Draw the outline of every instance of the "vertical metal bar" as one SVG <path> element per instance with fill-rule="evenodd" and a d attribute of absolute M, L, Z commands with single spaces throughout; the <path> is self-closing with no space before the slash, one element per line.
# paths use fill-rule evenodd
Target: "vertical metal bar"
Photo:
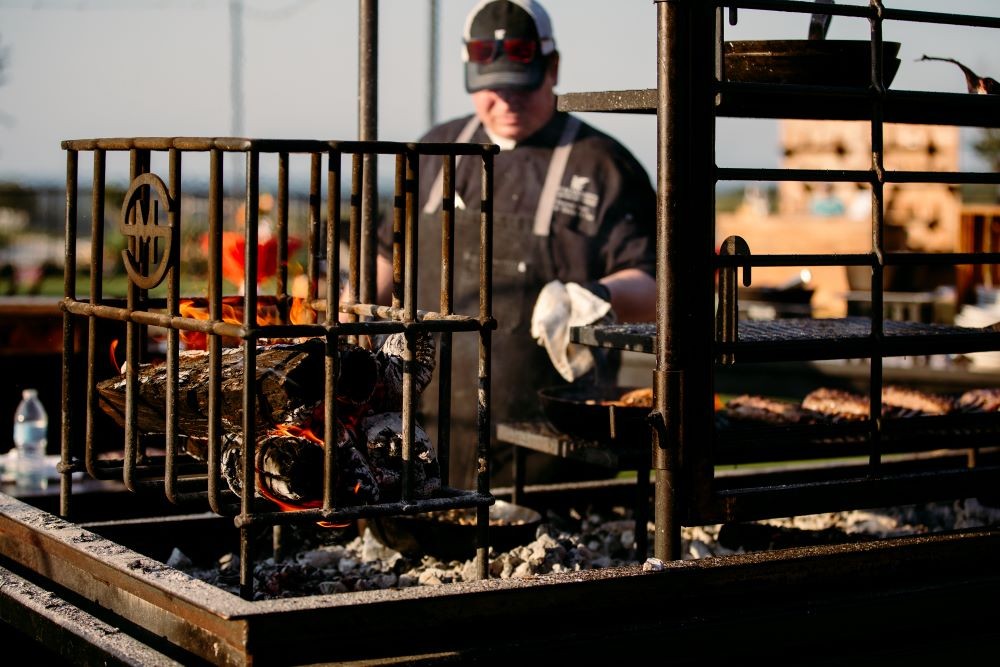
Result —
<path fill-rule="evenodd" d="M 360 0 L 359 11 L 360 22 L 359 35 L 359 140 L 364 141 L 375 141 L 378 137 L 377 119 L 378 103 L 378 0 Z M 363 260 L 360 296 L 362 302 L 371 303 L 375 302 L 376 279 L 375 271 L 376 237 L 375 219 L 377 200 L 377 156 L 366 152 L 363 157 L 364 169 L 364 179 L 362 187 L 362 232 L 360 249 Z"/>
<path fill-rule="evenodd" d="M 495 325 L 492 314 L 493 254 L 493 222 L 494 152 L 485 148 L 482 158 L 480 229 L 479 333 L 480 337 L 478 360 L 477 433 L 478 466 L 477 489 L 480 494 L 490 494 L 490 469 L 492 428 L 490 416 L 491 394 L 492 332 Z M 477 577 L 485 580 L 489 575 L 488 548 L 489 506 L 477 505 Z"/>
<path fill-rule="evenodd" d="M 870 435 L 869 476 L 876 477 L 881 463 L 882 445 L 882 409 L 884 321 L 885 317 L 884 306 L 885 231 L 884 218 L 884 195 L 885 183 L 883 126 L 885 90 L 883 83 L 883 70 L 882 9 L 881 0 L 870 0 L 875 15 L 870 19 L 871 39 L 872 87 L 874 92 L 872 100 L 871 135 L 873 182 L 873 210 L 872 243 L 874 260 L 871 290 L 871 334 L 873 341 L 873 350 L 870 358 L 869 417 Z"/>
<path fill-rule="evenodd" d="M 277 235 L 277 257 L 276 286 L 275 293 L 281 322 L 287 323 L 288 311 L 288 215 L 289 193 L 288 189 L 289 169 L 289 152 L 278 152 L 277 215 L 277 225 L 275 231 Z"/>
<path fill-rule="evenodd" d="M 335 322 L 339 320 L 339 304 L 341 288 L 340 281 L 341 268 L 340 263 L 341 229 L 341 191 L 342 155 L 339 151 L 331 150 L 328 159 L 327 198 L 327 230 L 326 243 L 327 261 L 326 292 L 328 321 L 331 311 Z"/>
<path fill-rule="evenodd" d="M 429 34 L 428 43 L 429 47 L 427 87 L 428 95 L 428 116 L 427 127 L 432 127 L 437 124 L 437 92 L 439 61 L 439 9 L 437 0 L 429 0 Z"/>
<path fill-rule="evenodd" d="M 441 263 L 440 312 L 447 314 L 453 314 L 454 268 L 454 235 L 455 225 L 454 214 L 456 158 L 454 154 L 443 156 L 441 239 Z M 443 331 L 440 335 L 438 371 L 439 386 L 438 452 L 442 478 L 442 485 L 448 486 L 450 482 L 450 436 L 452 380 L 452 331 Z"/>
<path fill-rule="evenodd" d="M 90 303 L 95 306 L 103 300 L 103 263 L 106 167 L 105 153 L 104 149 L 96 149 L 93 155 L 93 189 L 90 275 Z M 96 463 L 96 454 L 94 442 L 95 418 L 99 411 L 99 396 L 96 387 L 97 380 L 96 373 L 98 354 L 103 352 L 96 349 L 99 330 L 98 326 L 99 318 L 90 314 L 88 321 L 86 428 L 84 451 L 84 463 L 86 470 L 91 477 L 98 478 Z"/>
<path fill-rule="evenodd" d="M 244 358 L 243 367 L 245 369 L 242 400 L 243 419 L 242 423 L 243 443 L 241 450 L 243 475 L 241 493 L 241 516 L 247 517 L 251 514 L 256 487 L 254 460 L 256 432 L 256 394 L 257 298 L 256 281 L 257 271 L 259 180 L 259 152 L 252 148 L 246 154 L 246 202 L 245 239 L 245 283 L 243 324 L 248 334 L 242 341 Z M 251 600 L 253 592 L 253 560 L 252 537 L 250 526 L 248 522 L 240 528 L 240 585 L 241 597 Z"/>
<path fill-rule="evenodd" d="M 392 297 L 391 304 L 393 308 L 402 308 L 403 298 L 403 284 L 405 272 L 403 258 L 403 251 L 405 240 L 405 197 L 404 193 L 406 178 L 407 161 L 404 153 L 396 154 L 394 189 L 393 216 L 392 220 L 393 228 L 392 263 Z"/>
<path fill-rule="evenodd" d="M 72 492 L 70 464 L 72 455 L 73 429 L 73 419 L 71 395 L 76 385 L 73 366 L 75 354 L 74 346 L 75 332 L 73 317 L 68 311 L 64 311 L 62 320 L 63 350 L 61 374 L 62 375 L 60 460 L 63 470 L 60 479 L 60 514 L 67 519 L 70 513 L 70 497 Z M 78 151 L 68 149 L 67 156 L 65 188 L 65 210 L 66 220 L 65 231 L 64 300 L 76 300 L 76 261 L 75 252 L 77 231 L 78 165 Z M 95 338 L 90 338 L 89 349 L 93 348 Z"/>
<path fill-rule="evenodd" d="M 167 285 L 167 312 L 172 318 L 179 315 L 180 283 L 181 197 L 182 193 L 181 174 L 181 152 L 177 149 L 172 147 L 169 151 L 169 185 L 170 209 L 168 213 L 168 222 L 170 229 L 170 256 L 164 260 L 168 262 Z M 179 392 L 179 331 L 173 327 L 167 329 L 167 349 L 166 372 L 167 376 L 166 399 L 166 448 L 165 471 L 165 496 L 172 502 L 177 503 L 175 460 L 177 456 L 177 404 Z"/>
<path fill-rule="evenodd" d="M 340 370 L 339 335 L 335 328 L 339 320 L 340 273 L 340 245 L 341 203 L 340 198 L 341 152 L 331 150 L 329 156 L 327 187 L 327 260 L 325 324 L 328 328 L 327 348 L 325 354 L 325 371 L 324 400 L 326 410 L 324 424 L 324 445 L 323 508 L 327 510 L 334 508 L 335 490 L 339 471 L 336 454 L 338 448 L 337 389 L 337 380 Z"/>
<path fill-rule="evenodd" d="M 419 156 L 414 150 L 407 150 L 405 155 L 407 166 L 404 193 L 405 201 L 404 285 L 403 306 L 405 323 L 410 324 L 416 321 L 418 285 L 418 261 L 419 239 L 418 235 L 419 197 Z M 404 333 L 406 344 L 403 351 L 403 387 L 402 396 L 403 410 L 402 429 L 403 443 L 401 455 L 402 463 L 402 498 L 407 501 L 413 498 L 412 461 L 412 453 L 415 429 L 415 416 L 417 401 L 413 372 L 415 343 L 413 329 L 407 328 Z"/>
<path fill-rule="evenodd" d="M 126 324 L 126 399 L 125 440 L 123 471 L 123 482 L 129 491 L 136 491 L 134 477 L 138 452 L 138 369 L 140 364 L 139 343 L 140 338 L 139 325 L 130 320 Z M 139 289 L 130 278 L 127 288 L 127 310 L 130 316 L 138 307 Z M 142 160 L 138 150 L 132 149 L 130 153 L 130 184 L 142 171 Z M 145 268 L 145 261 L 142 256 L 142 244 L 136 236 L 130 236 L 129 247 L 144 272 Z M 144 200 L 134 202 L 131 223 L 135 223 L 136 207 L 143 205 Z"/>
<path fill-rule="evenodd" d="M 349 290 L 351 303 L 358 303 L 360 299 L 360 243 L 361 191 L 363 175 L 363 164 L 361 155 L 356 153 L 352 155 L 352 176 L 350 200 L 349 237 Z M 358 321 L 357 315 L 349 315 L 348 322 L 354 322 Z M 352 336 L 348 339 L 353 343 L 357 342 L 357 336 Z"/>
<path fill-rule="evenodd" d="M 310 303 L 317 298 L 318 288 L 320 258 L 321 218 L 320 214 L 322 201 L 321 183 L 321 167 L 322 155 L 318 153 L 312 153 L 310 159 L 310 182 L 308 235 L 307 300 Z M 339 191 L 337 194 L 339 202 Z"/>
<path fill-rule="evenodd" d="M 683 378 L 678 340 L 682 335 L 683 312 L 682 278 L 677 258 L 685 250 L 677 245 L 679 230 L 686 222 L 685 175 L 689 167 L 687 135 L 690 127 L 684 104 L 689 92 L 689 81 L 686 75 L 689 59 L 686 50 L 686 31 L 687 3 L 659 1 L 657 5 L 657 88 L 657 309 L 656 366 L 653 378 L 654 397 L 653 418 L 653 465 L 656 471 L 654 555 L 662 560 L 677 560 L 680 555 L 680 533 L 677 484 L 678 480 L 679 449 L 683 447 L 679 408 Z"/>
<path fill-rule="evenodd" d="M 413 150 L 407 150 L 405 154 L 406 166 L 406 174 L 404 190 L 405 204 L 404 253 L 403 300 L 404 322 L 412 322 L 416 320 L 418 285 L 417 267 L 418 243 L 418 220 L 419 210 L 418 201 L 419 193 L 417 189 L 419 178 L 419 157 Z"/>
<path fill-rule="evenodd" d="M 210 153 L 208 258 L 209 272 L 208 280 L 209 292 L 208 297 L 209 319 L 214 322 L 222 320 L 222 251 L 224 178 L 223 152 L 213 148 Z M 212 510 L 218 514 L 222 513 L 220 498 L 221 465 L 222 415 L 221 388 L 222 376 L 222 342 L 220 336 L 213 333 L 206 336 L 209 356 L 208 425 L 208 445 L 207 450 L 209 503 Z"/>

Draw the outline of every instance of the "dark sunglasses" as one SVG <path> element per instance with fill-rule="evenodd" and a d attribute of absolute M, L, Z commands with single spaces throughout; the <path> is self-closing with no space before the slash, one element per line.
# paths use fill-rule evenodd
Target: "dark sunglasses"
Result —
<path fill-rule="evenodd" d="M 507 38 L 502 40 L 474 39 L 466 42 L 467 53 L 470 61 L 477 64 L 488 64 L 497 59 L 502 51 L 510 61 L 521 64 L 527 64 L 533 61 L 538 50 L 538 44 L 537 40 L 521 38 Z"/>

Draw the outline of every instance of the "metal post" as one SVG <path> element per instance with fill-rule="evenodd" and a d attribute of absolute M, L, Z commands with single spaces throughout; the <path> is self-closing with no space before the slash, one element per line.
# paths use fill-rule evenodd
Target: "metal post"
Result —
<path fill-rule="evenodd" d="M 359 139 L 363 141 L 375 141 L 378 136 L 377 126 L 378 34 L 378 0 L 359 0 Z M 376 298 L 375 254 L 376 232 L 375 218 L 377 197 L 377 163 L 375 154 L 364 154 L 363 167 L 364 176 L 362 200 L 362 240 L 361 255 L 363 259 L 361 279 L 361 301 L 372 304 Z"/>

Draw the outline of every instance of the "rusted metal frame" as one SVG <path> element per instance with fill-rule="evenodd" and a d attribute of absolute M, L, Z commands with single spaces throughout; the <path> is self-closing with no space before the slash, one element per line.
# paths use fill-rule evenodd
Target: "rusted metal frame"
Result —
<path fill-rule="evenodd" d="M 208 422 L 207 432 L 208 494 L 210 507 L 216 514 L 223 514 L 221 499 L 221 442 L 223 437 L 221 392 L 222 372 L 222 341 L 220 335 L 207 335 L 207 346 L 209 357 Z M 224 191 L 223 181 L 224 175 L 223 150 L 213 149 L 210 154 L 209 197 L 209 246 L 208 253 L 209 321 L 215 323 L 222 322 L 222 295 L 223 291 L 222 262 L 223 207 Z"/>
<path fill-rule="evenodd" d="M 84 467 L 92 477 L 99 478 L 96 474 L 96 450 L 94 441 L 95 417 L 99 411 L 99 399 L 97 389 L 96 367 L 99 352 L 97 348 L 99 318 L 95 315 L 88 315 L 87 381 L 86 418 L 84 448 Z M 104 226 L 106 170 L 106 152 L 102 149 L 93 150 L 93 178 L 91 248 L 104 248 Z M 99 305 L 103 299 L 103 252 L 91 251 L 90 266 L 90 305 Z M 71 485 L 67 485 L 64 494 L 71 493 Z M 62 463 L 67 465 L 70 461 L 64 457 Z"/>
<path fill-rule="evenodd" d="M 880 0 L 870 0 L 874 15 L 870 18 L 871 38 L 871 79 L 872 99 L 871 103 L 872 193 L 872 283 L 870 288 L 871 300 L 871 330 L 874 352 L 870 359 L 869 397 L 870 455 L 870 476 L 878 476 L 882 455 L 882 425 L 883 350 L 881 346 L 884 341 L 884 286 L 885 246 L 884 195 L 885 178 L 884 155 L 884 105 L 886 90 L 883 82 L 884 64 L 882 24 L 881 14 L 884 9 Z"/>
<path fill-rule="evenodd" d="M 69 150 L 88 151 L 100 149 L 110 151 L 156 150 L 163 151 L 173 148 L 189 151 L 209 151 L 213 150 L 232 151 L 244 151 L 261 142 L 242 138 L 220 137 L 131 137 L 129 138 L 104 138 L 62 141 L 62 147 Z M 304 142 L 281 140 L 281 144 L 296 145 Z M 307 142 L 312 145 L 317 142 Z"/>
<path fill-rule="evenodd" d="M 413 370 L 415 362 L 415 332 L 409 325 L 416 321 L 418 290 L 419 218 L 420 211 L 419 202 L 420 174 L 419 155 L 410 149 L 404 153 L 406 166 L 403 192 L 395 195 L 401 195 L 405 202 L 403 258 L 404 266 L 403 295 L 403 323 L 407 326 L 404 332 L 406 344 L 402 352 L 403 366 L 402 411 L 402 441 L 401 458 L 402 466 L 401 481 L 403 502 L 413 501 L 413 445 L 416 425 L 415 416 L 418 398 Z"/>
<path fill-rule="evenodd" d="M 406 160 L 404 151 L 396 154 L 394 168 L 394 191 L 392 211 L 391 288 L 391 310 L 379 316 L 402 320 L 403 289 L 404 271 L 403 259 L 405 208 L 404 186 L 406 175 Z"/>
<path fill-rule="evenodd" d="M 682 218 L 675 218 L 674 246 L 684 254 L 675 256 L 681 275 L 687 274 L 683 302 L 678 305 L 688 325 L 682 329 L 684 338 L 675 340 L 672 354 L 683 364 L 682 373 L 665 376 L 668 409 L 679 410 L 679 425 L 670 428 L 667 414 L 668 433 L 674 429 L 679 443 L 675 489 L 675 525 L 672 538 L 679 545 L 680 526 L 694 523 L 700 506 L 711 504 L 714 492 L 715 450 L 712 443 L 715 436 L 714 386 L 715 382 L 715 312 L 713 295 L 716 271 L 712 263 L 716 246 L 714 221 L 717 174 L 714 150 L 696 150 L 697 146 L 714 146 L 718 91 L 716 79 L 718 68 L 715 57 L 723 33 L 716 31 L 722 21 L 721 11 L 699 2 L 691 2 L 688 11 L 688 35 L 690 91 L 685 102 L 689 128 L 690 152 L 685 156 L 689 163 L 685 185 L 688 223 L 676 224 Z M 744 283 L 750 283 L 750 262 L 742 265 Z M 713 222 L 707 225 L 689 224 L 703 217 Z M 679 387 L 669 385 L 679 380 Z"/>
<path fill-rule="evenodd" d="M 966 466 L 964 457 L 954 456 L 949 463 L 954 467 L 929 471 L 897 469 L 898 462 L 882 461 L 879 477 L 868 475 L 869 464 L 851 470 L 858 476 L 823 483 L 803 482 L 792 479 L 771 479 L 765 474 L 744 479 L 723 481 L 724 488 L 717 490 L 719 501 L 714 509 L 703 517 L 706 522 L 716 523 L 752 521 L 792 514 L 816 514 L 826 512 L 938 501 L 942 498 L 975 497 L 993 492 L 1000 481 L 1000 470 L 994 465 L 971 468 Z M 794 502 L 789 502 L 790 493 L 795 495 Z"/>
<path fill-rule="evenodd" d="M 307 303 L 311 303 L 318 298 L 321 252 L 321 193 L 320 183 L 322 163 L 322 153 L 312 153 L 310 160 L 310 185 L 309 216 L 307 238 L 307 261 L 306 274 L 308 282 L 306 298 Z M 340 154 L 331 150 L 328 157 L 331 162 L 336 159 L 337 163 L 335 172 L 333 165 L 330 166 L 328 174 L 328 207 L 334 194 L 329 189 L 333 184 L 329 179 L 335 173 L 337 174 L 337 187 L 339 187 Z M 334 271 L 333 275 L 339 274 L 339 262 L 337 267 L 331 267 L 328 263 L 328 271 Z M 327 213 L 328 225 L 333 223 L 333 216 L 328 208 Z M 336 217 L 339 226 L 339 190 L 336 194 L 338 210 Z M 333 300 L 333 310 L 336 318 L 337 308 L 337 300 Z M 338 289 L 331 292 L 328 288 L 327 295 L 338 294 Z M 337 231 L 339 240 L 339 228 Z"/>
<path fill-rule="evenodd" d="M 328 513 L 334 509 L 335 489 L 339 471 L 336 464 L 336 452 L 339 445 L 337 411 L 337 378 L 339 374 L 339 337 L 338 324 L 339 320 L 340 276 L 341 194 L 342 154 L 337 151 L 330 151 L 328 158 L 327 181 L 327 204 L 326 259 L 327 266 L 325 324 L 328 328 L 325 364 L 324 406 L 326 410 L 324 426 L 324 441 L 323 512 Z M 319 154 L 313 160 L 314 171 L 319 167 Z M 315 198 L 318 205 L 320 193 L 316 190 Z M 318 229 L 318 211 L 316 225 Z"/>
<path fill-rule="evenodd" d="M 289 252 L 288 247 L 289 165 L 289 153 L 281 150 L 278 154 L 277 215 L 275 232 L 277 236 L 276 279 L 275 293 L 279 319 L 282 323 L 287 323 L 289 314 L 288 271 Z M 311 169 L 310 176 L 310 194 L 318 185 L 318 169 L 315 174 Z"/>
<path fill-rule="evenodd" d="M 655 531 L 654 536 L 654 555 L 661 560 L 680 559 L 680 462 L 686 445 L 683 421 L 684 357 L 689 351 L 682 349 L 686 299 L 683 293 L 687 277 L 683 258 L 692 256 L 691 249 L 681 247 L 683 225 L 690 225 L 690 203 L 686 196 L 691 158 L 691 121 L 688 100 L 691 89 L 689 65 L 691 57 L 690 33 L 691 3 L 678 0 L 656 2 L 657 21 L 657 309 L 656 366 L 653 375 L 654 401 L 650 417 L 652 428 L 653 466 L 656 471 L 654 502 Z"/>
<path fill-rule="evenodd" d="M 975 27 L 1000 28 L 1000 18 L 994 17 L 958 14 L 954 13 L 932 12 L 881 7 L 881 2 L 878 10 L 883 20 L 903 21 L 947 25 Z"/>
<path fill-rule="evenodd" d="M 138 411 L 138 371 L 142 360 L 141 355 L 142 327 L 130 318 L 126 324 L 126 396 L 125 439 L 123 467 L 123 482 L 128 491 L 137 492 L 138 485 L 134 479 L 139 456 Z M 148 163 L 148 150 L 133 148 L 130 152 L 130 183 L 146 171 Z M 147 255 L 138 236 L 134 235 L 129 238 L 128 244 L 131 255 L 139 261 L 140 273 L 145 275 L 148 267 Z M 127 309 L 130 315 L 142 309 L 140 289 L 130 277 L 127 289 Z M 146 215 L 149 206 L 148 193 L 144 193 L 131 209 L 131 224 L 135 226 L 139 208 Z"/>
<path fill-rule="evenodd" d="M 378 135 L 378 25 L 379 7 L 378 0 L 359 0 L 359 25 L 358 138 L 364 142 L 374 142 Z M 375 266 L 376 244 L 377 160 L 372 151 L 378 151 L 377 144 L 371 143 L 362 156 L 363 171 L 361 211 L 362 217 L 359 243 L 362 260 L 359 288 L 360 302 L 373 303 L 376 299 L 376 271 Z"/>
<path fill-rule="evenodd" d="M 360 277 L 361 266 L 360 247 L 361 225 L 361 203 L 363 175 L 363 161 L 361 153 L 352 153 L 351 191 L 349 203 L 350 207 L 349 230 L 349 254 L 348 283 L 349 303 L 355 304 L 360 302 Z M 359 317 L 348 311 L 347 316 L 347 322 L 357 322 Z M 353 336 L 348 339 L 351 343 L 357 344 L 357 337 Z"/>
<path fill-rule="evenodd" d="M 242 341 L 244 358 L 243 367 L 246 371 L 244 377 L 242 401 L 242 433 L 243 441 L 241 449 L 242 469 L 240 514 L 244 516 L 252 513 L 256 486 L 255 461 L 257 384 L 256 379 L 257 337 L 257 303 L 259 172 L 259 154 L 255 149 L 246 152 L 246 218 L 244 224 L 244 267 L 244 302 L 243 323 L 248 335 Z M 246 527 L 240 530 L 240 595 L 245 599 L 253 599 L 253 537 Z"/>
<path fill-rule="evenodd" d="M 72 461 L 72 446 L 74 435 L 71 393 L 75 383 L 75 371 L 73 367 L 75 328 L 72 314 L 64 309 L 62 327 L 63 350 L 61 374 L 62 384 L 60 434 L 61 432 L 60 455 L 61 469 L 60 486 L 60 514 L 64 517 L 69 517 L 70 505 Z M 65 256 L 63 293 L 65 302 L 76 300 L 76 243 L 78 219 L 77 210 L 78 184 L 78 163 L 79 157 L 78 152 L 70 149 L 67 153 L 65 184 L 66 192 L 65 209 Z M 95 340 L 93 336 L 89 339 L 88 349 L 92 348 Z"/>
<path fill-rule="evenodd" d="M 95 316 L 100 319 L 111 319 L 126 322 L 130 321 L 149 326 L 154 326 L 184 330 L 219 336 L 237 338 L 244 337 L 247 333 L 242 325 L 223 321 L 204 320 L 181 317 L 173 317 L 165 313 L 148 312 L 144 311 L 129 312 L 127 309 L 109 305 L 91 304 L 80 301 L 66 303 L 64 307 L 67 311 L 84 316 Z M 276 326 L 269 329 L 277 330 L 281 328 Z"/>
<path fill-rule="evenodd" d="M 456 158 L 453 154 L 442 156 L 441 252 L 441 274 L 439 308 L 441 313 L 447 315 L 453 314 L 454 271 L 455 195 L 455 180 Z M 438 378 L 439 384 L 438 409 L 439 420 L 437 450 L 443 485 L 450 486 L 450 469 L 452 369 L 452 331 L 443 331 L 439 338 Z"/>
<path fill-rule="evenodd" d="M 408 515 L 469 507 L 471 503 L 490 504 L 495 499 L 490 495 L 484 495 L 473 492 L 455 490 L 453 495 L 449 495 L 412 501 L 385 502 L 372 505 L 363 505 L 325 510 L 321 508 L 314 508 L 289 511 L 259 511 L 249 515 L 235 517 L 235 525 L 240 528 L 287 524 L 342 523 L 359 519 L 385 516 Z"/>
<path fill-rule="evenodd" d="M 167 382 L 165 402 L 166 440 L 166 459 L 164 473 L 164 491 L 168 501 L 177 504 L 180 500 L 177 488 L 177 478 L 176 461 L 178 455 L 177 446 L 177 404 L 179 392 L 179 330 L 170 326 L 167 330 L 167 351 L 166 368 Z M 181 262 L 180 261 L 182 175 L 182 153 L 177 149 L 172 147 L 169 151 L 169 184 L 170 210 L 168 214 L 168 224 L 170 228 L 171 240 L 169 247 L 170 257 L 164 260 L 168 262 L 167 283 L 167 314 L 172 318 L 179 316 Z"/>
<path fill-rule="evenodd" d="M 478 463 L 477 490 L 480 496 L 490 496 L 490 467 L 492 444 L 491 404 L 492 333 L 497 324 L 493 317 L 493 252 L 494 202 L 493 197 L 495 173 L 494 166 L 494 157 L 498 149 L 492 148 L 482 153 L 480 220 L 479 303 L 480 337 L 478 355 L 477 438 Z M 488 548 L 489 504 L 479 503 L 477 507 L 477 542 L 476 559 L 477 575 L 479 579 L 486 579 L 489 575 Z"/>

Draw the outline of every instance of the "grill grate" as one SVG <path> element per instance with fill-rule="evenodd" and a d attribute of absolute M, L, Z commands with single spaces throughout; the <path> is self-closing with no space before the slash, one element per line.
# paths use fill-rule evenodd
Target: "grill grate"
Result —
<path fill-rule="evenodd" d="M 93 334 L 87 350 L 87 401 L 82 407 L 64 396 L 61 514 L 71 514 L 71 474 L 81 469 L 98 479 L 120 479 L 131 492 L 162 491 L 173 504 L 203 504 L 219 515 L 234 516 L 241 533 L 241 586 L 244 597 L 251 596 L 253 564 L 250 527 L 310 522 L 343 523 L 360 517 L 477 507 L 479 544 L 488 545 L 486 512 L 494 500 L 482 472 L 476 491 L 450 488 L 445 473 L 441 490 L 431 498 L 416 495 L 415 436 L 419 338 L 432 333 L 478 335 L 482 363 L 478 375 L 481 420 L 489 420 L 489 335 L 494 326 L 491 309 L 491 258 L 488 244 L 478 252 L 483 266 L 478 313 L 456 313 L 451 310 L 450 280 L 443 282 L 440 312 L 417 311 L 416 300 L 416 249 L 420 155 L 440 155 L 447 176 L 442 192 L 442 225 L 450 236 L 454 225 L 452 173 L 457 155 L 475 156 L 482 164 L 481 239 L 491 237 L 492 145 L 197 138 L 130 138 L 67 141 L 67 254 L 64 301 L 64 386 L 75 386 L 72 333 L 85 322 L 92 332 L 100 319 L 124 322 L 125 360 L 122 414 L 124 437 L 117 456 L 99 455 L 95 433 L 99 415 L 102 350 L 96 350 Z M 336 501 L 343 446 L 321 446 L 322 496 L 298 505 L 268 503 L 256 494 L 262 462 L 250 444 L 238 448 L 236 458 L 224 459 L 227 442 L 255 443 L 269 375 L 281 376 L 283 367 L 270 367 L 263 376 L 259 365 L 271 339 L 326 341 L 315 347 L 320 389 L 324 443 L 342 443 L 338 419 L 349 420 L 338 385 L 349 372 L 344 350 L 359 349 L 367 339 L 401 333 L 406 341 L 401 347 L 401 497 L 372 502 Z M 257 252 L 244 252 L 240 295 L 223 295 L 227 256 L 223 252 L 224 229 L 223 156 L 232 152 L 246 157 L 245 217 L 239 235 L 245 248 L 259 247 L 261 156 L 277 160 L 277 202 L 275 295 L 260 294 Z M 369 157 L 394 157 L 396 174 L 392 212 L 395 231 L 393 305 L 374 305 L 375 221 L 360 206 Z M 181 165 L 196 160 L 198 153 L 208 153 L 207 292 L 182 298 L 181 285 L 192 285 L 190 262 L 182 261 L 181 244 L 193 220 L 182 211 L 186 186 Z M 309 192 L 306 293 L 293 298 L 289 284 L 289 186 L 293 155 L 308 162 Z M 89 298 L 77 298 L 74 252 L 77 236 L 78 159 L 81 151 L 94 154 Z M 107 159 L 121 156 L 129 159 L 129 186 L 119 215 L 116 239 L 104 238 Z M 204 393 L 190 391 L 191 373 L 180 378 L 181 335 L 204 337 Z M 121 240 L 121 260 L 128 277 L 126 297 L 107 298 L 103 285 L 105 244 Z M 179 425 L 178 414 L 202 416 L 205 428 L 202 457 L 193 457 Z M 151 395 L 157 400 L 164 431 L 154 437 L 140 428 Z M 153 362 L 166 364 L 161 387 L 151 393 L 139 371 Z M 341 213 L 343 163 L 350 164 L 349 216 Z M 165 178 L 152 167 L 157 154 L 167 154 Z M 201 317 L 181 309 L 182 304 L 197 301 L 204 306 Z M 84 438 L 75 437 L 76 414 L 86 415 Z M 154 360 L 150 340 L 162 336 L 162 358 Z M 326 216 L 321 217 L 323 161 L 326 165 Z M 487 576 L 485 547 L 477 549 L 480 576 Z M 449 396 L 453 376 L 441 377 L 442 398 Z M 342 240 L 349 248 L 349 265 L 340 270 Z M 437 444 L 438 455 L 447 460 L 447 437 Z M 312 315 L 298 321 L 291 316 L 297 306 Z M 257 373 L 222 373 L 225 368 L 257 369 Z M 455 264 L 450 256 L 432 259 L 449 268 Z M 236 477 L 237 494 L 225 485 Z"/>

